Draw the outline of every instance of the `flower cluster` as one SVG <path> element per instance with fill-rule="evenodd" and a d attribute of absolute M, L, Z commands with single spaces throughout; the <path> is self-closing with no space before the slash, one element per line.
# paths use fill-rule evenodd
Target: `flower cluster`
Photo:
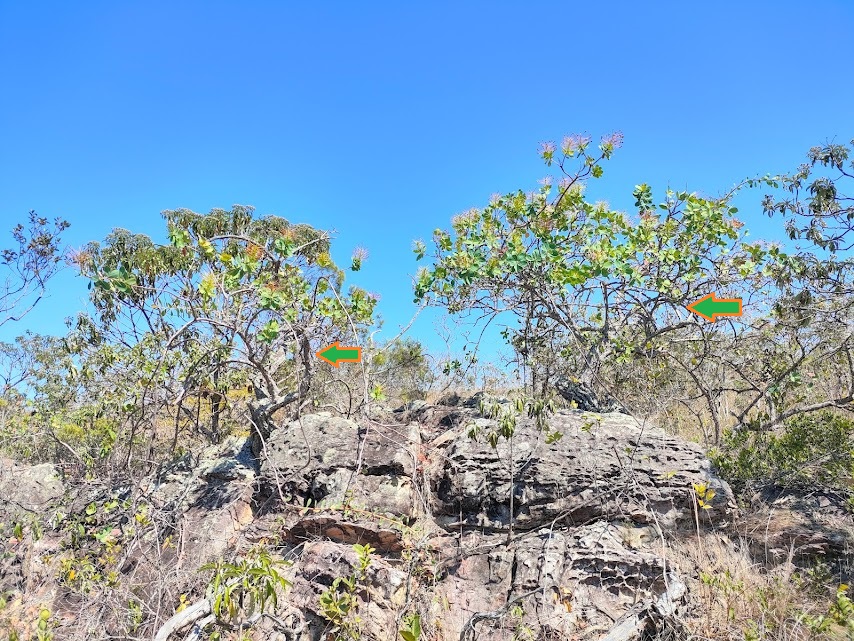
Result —
<path fill-rule="evenodd" d="M 609 145 L 613 148 L 621 148 L 624 138 L 622 132 L 615 132 L 605 136 L 601 140 L 601 145 Z"/>
<path fill-rule="evenodd" d="M 582 150 L 590 143 L 590 137 L 582 135 L 572 135 L 563 138 L 561 149 L 563 153 L 569 156 L 573 156 L 578 150 Z"/>
<path fill-rule="evenodd" d="M 540 148 L 539 152 L 541 156 L 549 156 L 553 155 L 556 150 L 555 142 L 547 141 L 549 142 L 542 142 Z"/>

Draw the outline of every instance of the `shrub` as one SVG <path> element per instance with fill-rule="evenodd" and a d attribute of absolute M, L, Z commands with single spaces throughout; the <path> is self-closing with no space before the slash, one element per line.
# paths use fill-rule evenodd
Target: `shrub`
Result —
<path fill-rule="evenodd" d="M 818 485 L 849 492 L 854 473 L 854 421 L 842 415 L 827 411 L 820 413 L 799 415 L 785 422 L 781 431 L 777 433 L 746 430 L 725 433 L 721 448 L 712 451 L 710 455 L 722 476 L 740 493 L 749 488 L 771 483 L 779 487 L 794 488 Z"/>

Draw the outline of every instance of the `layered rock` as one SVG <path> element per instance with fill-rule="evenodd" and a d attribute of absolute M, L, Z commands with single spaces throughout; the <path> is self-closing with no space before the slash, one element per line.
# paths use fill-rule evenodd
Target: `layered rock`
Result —
<path fill-rule="evenodd" d="M 307 415 L 274 429 L 255 459 L 248 440 L 234 438 L 135 486 L 132 499 L 149 505 L 156 523 L 128 542 L 120 584 L 156 614 L 139 633 L 158 640 L 202 638 L 202 628 L 213 621 L 199 566 L 215 559 L 237 560 L 259 543 L 290 564 L 285 573 L 292 586 L 281 594 L 273 617 L 254 617 L 246 631 L 255 639 L 319 641 L 337 633 L 319 603 L 336 578 L 354 575 L 357 564 L 354 543 L 374 548 L 370 566 L 354 591 L 364 640 L 396 639 L 404 614 L 419 613 L 424 639 L 505 639 L 527 628 L 535 638 L 620 640 L 666 634 L 679 637 L 700 569 L 694 560 L 673 550 L 724 531 L 747 535 L 752 515 L 739 516 L 729 487 L 715 474 L 701 448 L 622 414 L 562 410 L 549 418 L 549 432 L 563 435 L 551 444 L 529 418 L 519 417 L 512 443 L 501 439 L 496 448 L 469 438 L 471 424 L 487 433 L 497 423 L 478 414 L 479 399 L 452 398 L 450 407 L 413 403 L 388 418 L 356 422 L 326 413 Z M 77 513 L 117 490 L 93 486 L 71 497 L 50 469 L 9 466 L 19 483 L 0 475 L 0 504 L 10 515 L 55 506 Z M 74 595 L 55 586 L 37 596 L 66 618 L 56 638 L 108 638 L 77 631 L 84 597 L 77 595 L 74 607 L 61 605 Z M 841 526 L 819 542 L 799 520 L 796 535 L 779 541 L 820 552 L 836 550 L 850 541 Z M 7 589 L 27 593 L 26 562 L 37 550 L 32 542 L 26 552 L 15 552 L 17 566 L 0 568 Z M 48 531 L 38 551 L 60 552 Z M 174 612 L 181 592 L 196 600 L 189 608 Z M 53 566 L 45 565 L 35 584 L 48 585 Z M 119 630 L 120 621 L 105 619 L 103 630 Z M 98 608 L 98 599 L 90 594 L 90 608 Z"/>
<path fill-rule="evenodd" d="M 731 489 L 711 471 L 711 466 L 699 447 L 666 435 L 662 430 L 638 424 L 634 419 L 620 414 L 596 415 L 564 410 L 549 420 L 549 429 L 564 434 L 558 442 L 547 445 L 530 420 L 520 419 L 512 447 L 508 441 L 500 441 L 496 450 L 467 436 L 465 428 L 448 431 L 430 444 L 437 455 L 431 474 L 434 517 L 445 528 L 464 526 L 495 530 L 508 530 L 511 522 L 511 490 L 513 499 L 512 519 L 515 528 L 529 530 L 552 524 L 575 526 L 601 519 L 623 519 L 670 529 L 679 525 L 693 525 L 696 515 L 695 484 L 711 488 L 715 493 L 706 515 L 719 523 L 730 518 L 733 505 Z M 473 419 L 484 431 L 495 425 L 489 419 Z"/>

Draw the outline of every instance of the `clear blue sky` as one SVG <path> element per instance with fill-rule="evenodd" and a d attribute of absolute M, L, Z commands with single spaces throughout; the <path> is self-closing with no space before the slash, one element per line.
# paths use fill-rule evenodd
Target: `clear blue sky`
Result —
<path fill-rule="evenodd" d="M 185 207 L 201 212 L 238 203 L 337 232 L 335 258 L 345 262 L 355 246 L 367 247 L 371 258 L 353 281 L 382 295 L 380 309 L 390 330 L 406 322 L 413 312 L 410 275 L 417 269 L 409 246 L 464 209 L 485 204 L 492 193 L 534 187 L 545 170 L 536 154 L 539 142 L 581 131 L 597 136 L 620 129 L 626 140 L 593 193 L 628 209 L 634 184 L 647 181 L 659 192 L 669 185 L 718 194 L 746 175 L 795 169 L 810 146 L 834 138 L 843 143 L 854 136 L 854 1 L 692 2 L 325 2 L 0 2 L 0 218 L 4 232 L 31 210 L 69 220 L 71 246 L 102 238 L 116 226 L 165 238 L 160 210 Z M 54 282 L 50 296 L 25 322 L 4 327 L 0 340 L 27 329 L 55 334 L 86 299 L 85 283 L 68 272 Z M 427 316 L 414 327 L 414 336 L 435 343 L 432 321 Z"/>

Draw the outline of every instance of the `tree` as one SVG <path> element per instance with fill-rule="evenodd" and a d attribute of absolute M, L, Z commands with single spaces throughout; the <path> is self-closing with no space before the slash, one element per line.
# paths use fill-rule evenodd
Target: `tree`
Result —
<path fill-rule="evenodd" d="M 772 315 L 778 333 L 786 336 L 788 345 L 794 345 L 793 354 L 769 377 L 764 390 L 764 396 L 779 398 L 790 389 L 802 390 L 804 374 L 828 384 L 817 395 L 813 385 L 807 393 L 801 391 L 799 400 L 778 412 L 764 426 L 771 427 L 799 414 L 832 408 L 850 408 L 854 398 L 854 336 L 852 330 L 854 303 L 854 263 L 850 251 L 854 246 L 854 198 L 843 191 L 854 179 L 854 161 L 849 161 L 851 149 L 845 145 L 828 143 L 812 147 L 807 154 L 809 162 L 801 165 L 796 172 L 782 176 L 772 184 L 778 192 L 764 195 L 762 206 L 765 213 L 782 219 L 789 238 L 797 243 L 796 250 L 787 262 L 788 270 L 780 273 L 778 298 L 773 305 Z M 767 185 L 767 180 L 747 180 L 749 186 Z"/>
<path fill-rule="evenodd" d="M 69 223 L 60 218 L 50 221 L 30 210 L 27 226 L 18 223 L 12 230 L 13 246 L 0 250 L 0 268 L 4 273 L 0 290 L 0 326 L 10 321 L 20 320 L 37 304 L 43 295 L 48 281 L 60 270 L 62 259 L 60 245 L 62 232 L 69 227 Z"/>
<path fill-rule="evenodd" d="M 317 350 L 329 342 L 355 335 L 372 317 L 376 299 L 355 286 L 343 291 L 344 272 L 335 266 L 329 255 L 330 235 L 306 225 L 294 225 L 277 216 L 254 217 L 253 208 L 236 205 L 229 211 L 216 209 L 205 215 L 183 209 L 164 212 L 171 245 L 159 246 L 148 237 L 116 229 L 103 244 L 91 243 L 77 258 L 83 273 L 92 279 L 91 298 L 100 316 L 94 322 L 93 344 L 108 338 L 112 344 L 139 350 L 140 366 L 146 378 L 141 397 L 135 401 L 140 414 L 148 408 L 180 407 L 184 400 L 204 388 L 212 390 L 216 406 L 229 385 L 241 380 L 252 389 L 253 398 L 247 403 L 256 437 L 266 439 L 274 426 L 274 414 L 289 407 L 296 412 L 310 400 Z"/>
<path fill-rule="evenodd" d="M 370 373 L 373 384 L 374 395 L 388 397 L 393 396 L 404 402 L 424 398 L 431 381 L 431 374 L 428 360 L 419 341 L 409 338 L 402 338 L 385 344 L 371 351 L 368 357 L 370 361 Z"/>
<path fill-rule="evenodd" d="M 706 199 L 694 194 L 669 192 L 658 216 L 648 185 L 635 187 L 637 219 L 608 207 L 607 203 L 588 203 L 584 197 L 585 180 L 602 176 L 602 162 L 610 157 L 622 139 L 617 135 L 602 140 L 597 156 L 589 153 L 589 138 L 566 138 L 557 159 L 555 146 L 547 143 L 541 153 L 548 166 L 556 164 L 563 175 L 552 198 L 553 179 L 547 179 L 539 191 L 527 194 L 521 190 L 492 200 L 485 208 L 472 210 L 454 218 L 453 235 L 438 228 L 434 233 L 435 248 L 434 265 L 419 272 L 415 299 L 430 298 L 455 313 L 472 308 L 488 319 L 505 310 L 517 315 L 521 329 L 505 333 L 525 355 L 559 327 L 574 348 L 564 356 L 575 358 L 582 379 L 593 383 L 603 362 L 613 355 L 653 349 L 651 341 L 696 324 L 683 313 L 684 305 L 712 287 L 719 292 L 734 291 L 750 270 L 738 267 L 763 251 L 758 246 L 745 244 L 727 198 Z M 572 158 L 578 158 L 581 167 L 571 174 L 567 167 Z M 419 258 L 425 254 L 423 243 L 415 247 Z"/>
<path fill-rule="evenodd" d="M 83 380 L 77 375 L 79 368 L 65 338 L 27 333 L 11 343 L 0 343 L 0 438 L 0 448 L 18 459 L 34 462 L 50 461 L 55 462 L 68 461 L 74 464 L 90 465 L 107 454 L 105 437 L 109 434 L 113 418 L 103 411 L 115 393 L 115 384 L 95 387 L 91 380 Z"/>
<path fill-rule="evenodd" d="M 769 193 L 763 200 L 763 209 L 770 216 L 777 214 L 784 216 L 787 231 L 791 239 L 805 239 L 818 248 L 833 254 L 854 249 L 854 197 L 840 193 L 840 183 L 847 184 L 854 181 L 854 160 L 848 161 L 851 151 L 847 145 L 833 143 L 811 147 L 808 153 L 809 162 L 801 165 L 796 172 L 782 177 L 781 182 L 789 195 L 781 199 Z M 815 174 L 816 169 L 829 168 L 834 171 L 830 175 Z M 849 143 L 854 147 L 854 139 Z"/>
<path fill-rule="evenodd" d="M 780 178 L 768 176 L 747 180 L 718 198 L 667 190 L 663 201 L 656 206 L 648 184 L 634 187 L 635 215 L 614 210 L 606 202 L 590 203 L 583 197 L 587 181 L 603 176 L 603 164 L 621 143 L 619 134 L 604 138 L 593 154 L 588 137 L 568 137 L 561 146 L 545 143 L 540 154 L 548 166 L 556 165 L 561 175 L 555 192 L 553 176 L 536 192 L 515 192 L 494 198 L 486 207 L 461 214 L 452 221 L 452 232 L 436 229 L 431 266 L 419 270 L 415 287 L 416 299 L 447 307 L 450 313 L 475 316 L 475 322 L 490 322 L 503 312 L 515 314 L 519 325 L 502 333 L 529 369 L 533 391 L 542 395 L 561 367 L 590 385 L 614 393 L 618 381 L 648 380 L 655 384 L 675 381 L 681 402 L 701 400 L 718 440 L 727 419 L 743 425 L 756 417 L 768 427 L 793 412 L 813 410 L 803 400 L 791 396 L 787 410 L 761 413 L 809 366 L 831 363 L 849 351 L 850 339 L 839 336 L 846 319 L 829 302 L 851 278 L 840 263 L 828 264 L 808 255 L 786 254 L 779 244 L 746 240 L 747 232 L 730 201 L 742 188 L 756 186 L 780 187 Z M 710 293 L 744 299 L 745 316 L 709 323 L 688 313 L 687 305 Z M 816 296 L 826 302 L 828 315 L 817 325 L 810 324 L 804 315 L 817 313 Z M 724 410 L 721 405 L 727 394 L 735 394 L 738 402 Z M 426 245 L 418 241 L 414 249 L 419 260 L 426 255 Z M 825 402 L 844 406 L 847 393 Z M 574 158 L 580 166 L 569 171 Z"/>

